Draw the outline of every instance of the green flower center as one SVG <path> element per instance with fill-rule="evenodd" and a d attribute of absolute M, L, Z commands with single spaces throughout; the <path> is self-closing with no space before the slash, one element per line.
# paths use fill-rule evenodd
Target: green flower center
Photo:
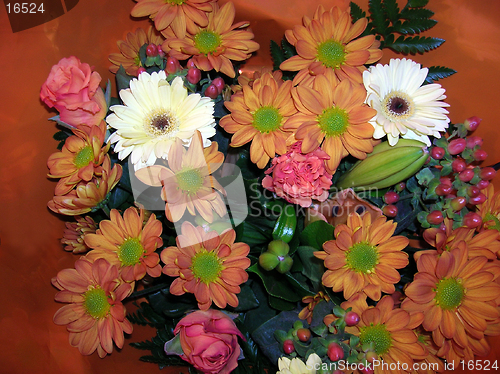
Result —
<path fill-rule="evenodd" d="M 222 270 L 222 266 L 220 260 L 217 255 L 213 252 L 207 252 L 206 250 L 196 254 L 192 260 L 192 264 L 190 268 L 196 278 L 203 282 L 207 284 L 214 282 L 218 277 Z"/>
<path fill-rule="evenodd" d="M 373 271 L 378 262 L 378 253 L 377 248 L 367 243 L 355 243 L 346 253 L 346 266 L 355 271 L 361 273 L 369 273 Z"/>
<path fill-rule="evenodd" d="M 215 52 L 220 45 L 221 41 L 220 37 L 217 33 L 207 30 L 203 30 L 194 36 L 194 40 L 195 46 L 201 53 L 206 55 L 210 53 Z"/>
<path fill-rule="evenodd" d="M 195 169 L 189 169 L 182 171 L 176 175 L 178 185 L 181 190 L 190 194 L 194 194 L 202 187 L 203 183 L 203 178 L 199 170 Z"/>
<path fill-rule="evenodd" d="M 142 67 L 140 56 L 138 53 L 134 58 L 134 63 L 135 65 L 140 67 L 141 65 Z"/>
<path fill-rule="evenodd" d="M 262 107 L 256 110 L 253 115 L 253 126 L 262 133 L 268 133 L 276 130 L 280 128 L 283 117 L 276 108 L 268 106 L 266 107 Z"/>
<path fill-rule="evenodd" d="M 360 345 L 363 345 L 373 343 L 376 354 L 380 356 L 388 352 L 391 347 L 391 343 L 392 341 L 390 332 L 386 329 L 385 325 L 380 324 L 363 327 L 360 331 Z"/>
<path fill-rule="evenodd" d="M 457 308 L 463 300 L 465 295 L 465 290 L 460 281 L 455 278 L 450 278 L 446 279 L 443 279 L 437 284 L 435 300 L 438 306 L 440 306 L 442 309 L 449 310 Z"/>
<path fill-rule="evenodd" d="M 495 224 L 493 225 L 487 226 L 488 229 L 494 229 L 498 231 L 500 231 L 500 220 L 494 215 L 490 213 L 487 213 L 483 222 L 494 221 Z"/>
<path fill-rule="evenodd" d="M 405 93 L 398 91 L 394 91 L 385 96 L 381 104 L 382 112 L 389 120 L 394 121 L 402 120 L 410 118 L 414 114 L 415 106 L 411 97 Z"/>
<path fill-rule="evenodd" d="M 91 147 L 90 145 L 83 148 L 75 155 L 74 162 L 75 166 L 79 169 L 84 167 L 88 165 L 94 158 L 94 154 L 92 146 Z"/>
<path fill-rule="evenodd" d="M 349 125 L 349 117 L 347 112 L 343 109 L 334 106 L 323 111 L 323 113 L 317 117 L 317 120 L 320 128 L 325 135 L 329 137 L 336 137 L 342 135 L 346 130 Z"/>
<path fill-rule="evenodd" d="M 166 0 L 166 3 L 168 3 L 176 5 L 181 5 L 187 0 Z"/>
<path fill-rule="evenodd" d="M 108 313 L 110 308 L 110 304 L 106 295 L 105 291 L 99 287 L 93 288 L 87 291 L 83 294 L 84 300 L 83 306 L 84 306 L 88 314 L 97 319 L 105 317 Z"/>
<path fill-rule="evenodd" d="M 129 266 L 137 264 L 141 258 L 145 251 L 143 246 L 138 238 L 130 238 L 125 240 L 123 244 L 119 246 L 118 257 L 121 262 L 122 266 Z"/>
<path fill-rule="evenodd" d="M 317 50 L 317 59 L 322 62 L 324 66 L 335 69 L 339 68 L 343 64 L 345 60 L 346 54 L 345 49 L 343 44 L 337 41 L 331 39 L 318 45 Z"/>

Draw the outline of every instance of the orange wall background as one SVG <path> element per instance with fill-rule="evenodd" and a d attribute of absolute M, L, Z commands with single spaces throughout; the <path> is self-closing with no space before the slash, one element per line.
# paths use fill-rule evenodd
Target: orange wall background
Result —
<path fill-rule="evenodd" d="M 128 346 L 129 342 L 145 340 L 155 334 L 153 330 L 137 326 L 121 352 L 116 352 L 102 360 L 95 355 L 82 357 L 76 348 L 69 347 L 66 328 L 52 324 L 52 316 L 61 305 L 53 301 L 55 290 L 49 281 L 60 269 L 72 267 L 77 257 L 63 251 L 59 243 L 65 222 L 46 208 L 46 202 L 51 199 L 55 183 L 46 178 L 46 160 L 58 144 L 51 138 L 57 128 L 46 119 L 53 116 L 39 100 L 39 91 L 52 66 L 64 57 L 74 55 L 95 68 L 103 78 L 103 83 L 114 77 L 108 70 L 107 54 L 118 51 L 116 41 L 124 38 L 128 32 L 149 25 L 148 19 L 132 20 L 129 14 L 135 3 L 131 0 L 80 0 L 77 6 L 66 14 L 48 23 L 17 33 L 11 32 L 5 7 L 0 5 L 0 227 L 0 372 L 7 374 L 27 373 L 80 374 L 159 372 L 157 365 L 138 362 L 142 353 Z M 498 113 L 499 109 L 500 65 L 500 2 L 487 0 L 430 0 L 429 8 L 434 11 L 438 25 L 425 34 L 448 40 L 438 49 L 427 54 L 410 57 L 425 66 L 444 65 L 456 69 L 459 73 L 440 82 L 446 88 L 452 123 L 457 123 L 472 115 L 481 117 L 483 122 L 476 134 L 484 138 L 490 165 L 500 160 Z M 285 30 L 299 22 L 303 13 L 311 16 L 317 4 L 332 5 L 332 1 L 322 0 L 236 0 L 237 20 L 250 20 L 261 50 L 249 63 L 252 67 L 271 63 L 268 54 L 269 38 L 280 40 Z M 488 359 L 500 359 L 500 349 L 496 343 Z M 368 0 L 356 2 L 366 11 Z M 393 55 L 387 53 L 381 61 L 386 63 Z M 179 373 L 178 369 L 171 368 L 162 373 Z M 495 183 L 500 188 L 499 177 Z"/>

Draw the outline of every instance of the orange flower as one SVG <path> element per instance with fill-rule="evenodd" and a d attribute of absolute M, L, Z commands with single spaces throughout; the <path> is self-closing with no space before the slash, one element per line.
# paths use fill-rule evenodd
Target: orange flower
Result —
<path fill-rule="evenodd" d="M 493 263 L 489 263 L 486 257 L 480 256 L 469 259 L 468 250 L 465 242 L 461 242 L 454 249 L 440 253 L 436 251 L 432 253 L 428 252 L 418 257 L 417 264 L 418 273 L 414 277 L 414 281 L 408 285 L 405 291 L 407 297 L 402 304 L 402 308 L 411 312 L 424 312 L 424 319 L 422 325 L 425 330 L 432 332 L 434 342 L 440 348 L 438 355 L 449 361 L 456 356 L 463 358 L 465 353 L 464 349 L 468 347 L 474 351 L 476 347 L 470 345 L 470 339 L 478 341 L 484 338 L 484 333 L 489 323 L 495 322 L 500 316 L 495 300 L 500 296 L 500 285 L 494 282 L 494 276 L 490 270 Z M 493 265 L 498 268 L 498 263 Z"/>
<path fill-rule="evenodd" d="M 210 3 L 215 0 L 134 0 L 138 2 L 132 10 L 131 15 L 134 17 L 140 17 L 149 16 L 154 22 L 156 29 L 160 31 L 170 26 L 179 39 L 184 37 L 187 29 L 191 33 L 195 32 L 197 26 L 205 27 L 208 22 L 206 13 L 212 12 L 212 8 Z"/>
<path fill-rule="evenodd" d="M 90 259 L 104 258 L 120 269 L 121 277 L 128 282 L 140 280 L 147 274 L 153 277 L 159 277 L 161 273 L 161 266 L 159 262 L 159 255 L 154 251 L 164 244 L 160 237 L 162 230 L 162 224 L 153 213 L 145 225 L 143 224 L 144 212 L 141 208 L 139 215 L 135 207 L 129 207 L 123 214 L 123 219 L 117 210 L 112 209 L 110 213 L 110 220 L 100 221 L 99 228 L 95 234 L 86 234 L 85 243 L 90 247 L 95 249 L 86 255 Z"/>
<path fill-rule="evenodd" d="M 307 320 L 308 323 L 311 324 L 313 313 L 313 311 L 316 305 L 323 300 L 327 301 L 326 302 L 330 301 L 330 300 L 329 296 L 325 295 L 323 291 L 319 291 L 316 295 L 312 296 L 307 296 L 302 298 L 302 302 L 308 304 L 305 308 L 302 309 L 299 313 L 298 317 L 303 320 Z"/>
<path fill-rule="evenodd" d="M 361 216 L 355 212 L 348 215 L 347 224 L 338 225 L 335 229 L 334 234 L 335 240 L 328 241 L 323 244 L 324 251 L 314 252 L 315 256 L 323 260 L 327 269 L 322 278 L 323 286 L 331 287 L 334 292 L 343 291 L 345 299 L 350 299 L 354 294 L 361 292 L 374 300 L 379 300 L 382 292 L 390 294 L 395 292 L 394 284 L 399 283 L 400 275 L 396 269 L 404 268 L 408 263 L 408 255 L 402 251 L 410 241 L 404 236 L 392 236 L 397 225 L 394 221 L 386 221 L 386 216 L 380 216 L 372 222 L 371 215 L 366 213 Z"/>
<path fill-rule="evenodd" d="M 253 87 L 253 83 L 267 73 L 271 73 L 275 81 L 280 85 L 284 82 L 282 78 L 283 74 L 281 70 L 277 70 L 273 71 L 271 67 L 265 66 L 251 72 L 245 71 L 241 72 L 237 79 L 239 85 L 232 85 L 231 90 L 235 93 L 242 92 L 243 88 L 242 87 L 246 85 Z"/>
<path fill-rule="evenodd" d="M 78 348 L 81 354 L 90 355 L 97 349 L 98 354 L 101 358 L 113 352 L 113 340 L 118 348 L 122 348 L 124 341 L 124 332 L 130 334 L 132 330 L 132 326 L 126 318 L 126 311 L 121 301 L 132 293 L 132 285 L 120 281 L 117 268 L 104 259 L 99 259 L 93 262 L 82 256 L 75 264 L 75 269 L 65 269 L 59 272 L 57 276 L 52 279 L 52 284 L 61 291 L 54 296 L 56 301 L 69 304 L 60 308 L 55 314 L 53 320 L 57 325 L 66 325 L 69 332 L 69 340 L 71 345 Z"/>
<path fill-rule="evenodd" d="M 48 207 L 54 212 L 66 215 L 80 215 L 85 214 L 91 211 L 95 211 L 101 208 L 101 203 L 105 204 L 105 201 L 109 193 L 120 180 L 122 173 L 122 169 L 121 165 L 115 164 L 111 170 L 110 157 L 106 155 L 103 163 L 100 177 L 94 177 L 89 183 L 80 182 L 75 189 L 71 191 L 67 194 L 62 196 L 54 196 L 52 200 L 48 202 Z"/>
<path fill-rule="evenodd" d="M 481 230 L 494 229 L 500 232 L 500 191 L 495 193 L 493 184 L 489 184 L 487 188 L 483 192 L 486 196 L 486 201 L 482 204 L 478 205 L 478 214 L 483 218 L 483 224 L 478 228 Z"/>
<path fill-rule="evenodd" d="M 67 138 L 61 151 L 53 153 L 49 158 L 47 163 L 49 170 L 49 178 L 61 178 L 58 182 L 55 189 L 55 195 L 64 195 L 71 191 L 75 185 L 82 181 L 89 182 L 96 174 L 101 175 L 98 166 L 102 164 L 105 156 L 110 148 L 110 143 L 103 146 L 106 129 L 105 121 L 101 121 L 100 126 L 93 126 L 89 128 L 89 133 L 84 132 L 82 125 L 72 131 L 76 134 Z"/>
<path fill-rule="evenodd" d="M 249 23 L 245 21 L 234 24 L 235 11 L 233 3 L 229 2 L 219 9 L 218 3 L 212 3 L 213 11 L 208 14 L 208 25 L 205 27 L 196 27 L 195 31 L 188 31 L 185 37 L 177 36 L 171 28 L 168 28 L 162 32 L 166 39 L 162 46 L 163 50 L 171 56 L 180 60 L 185 60 L 191 57 L 193 62 L 200 70 L 207 71 L 214 69 L 218 72 L 222 72 L 232 78 L 236 75 L 231 60 L 240 61 L 248 59 L 252 53 L 259 49 L 259 44 L 251 40 L 253 37 L 253 33 L 245 29 Z"/>
<path fill-rule="evenodd" d="M 418 340 L 417 336 L 413 330 L 420 325 L 423 317 L 421 312 L 410 315 L 407 311 L 394 307 L 394 302 L 390 295 L 384 296 L 375 307 L 367 305 L 366 296 L 357 293 L 353 299 L 340 304 L 343 309 L 350 308 L 360 316 L 360 322 L 355 326 L 346 328 L 346 332 L 359 337 L 361 346 L 372 344 L 375 352 L 384 363 L 384 369 L 381 365 L 374 367 L 376 374 L 403 374 L 413 367 L 414 360 L 420 360 L 427 357 L 427 350 Z M 324 322 L 328 325 L 336 319 L 332 314 L 325 317 Z"/>
<path fill-rule="evenodd" d="M 64 231 L 63 237 L 60 242 L 67 245 L 63 248 L 67 251 L 71 251 L 76 254 L 76 253 L 80 253 L 87 252 L 90 248 L 85 244 L 84 239 L 85 235 L 89 234 L 93 234 L 96 232 L 97 226 L 95 222 L 91 217 L 87 216 L 83 217 L 77 216 L 75 218 L 77 222 L 66 222 L 66 228 Z"/>
<path fill-rule="evenodd" d="M 418 367 L 410 373 L 417 374 L 430 374 L 441 373 L 445 371 L 444 363 L 441 359 L 437 357 L 437 352 L 439 348 L 434 342 L 430 333 L 424 330 L 419 326 L 415 331 L 421 344 L 425 346 L 429 354 L 423 359 L 414 361 L 418 363 Z"/>
<path fill-rule="evenodd" d="M 239 285 L 247 281 L 248 275 L 245 270 L 250 266 L 250 259 L 246 258 L 250 249 L 246 243 L 234 243 L 236 236 L 235 231 L 231 229 L 224 231 L 220 236 L 214 231 L 206 233 L 201 226 L 195 227 L 190 222 L 184 222 L 181 227 L 182 233 L 176 238 L 177 246 L 168 247 L 161 252 L 161 259 L 165 264 L 162 272 L 172 277 L 177 277 L 170 286 L 170 292 L 175 295 L 181 295 L 187 292 L 195 294 L 200 310 L 207 310 L 213 302 L 220 308 L 225 308 L 227 304 L 234 307 L 238 306 L 238 300 L 236 296 L 240 291 Z"/>
<path fill-rule="evenodd" d="M 297 54 L 285 61 L 280 66 L 281 70 L 294 71 L 299 71 L 293 83 L 301 82 L 310 85 L 319 75 L 326 75 L 330 80 L 335 81 L 348 79 L 356 83 L 363 83 L 362 72 L 366 69 L 364 65 L 374 63 L 382 57 L 382 52 L 379 48 L 380 43 L 376 40 L 374 35 L 368 35 L 355 40 L 366 28 L 368 20 L 364 17 L 352 24 L 349 10 L 344 11 L 337 7 L 333 7 L 330 11 L 326 11 L 320 6 L 312 20 L 305 19 L 302 25 L 297 25 L 291 30 L 287 30 L 285 34 L 286 38 L 297 50 Z"/>
<path fill-rule="evenodd" d="M 377 112 L 373 109 L 368 107 L 364 102 L 367 92 L 361 84 L 352 84 L 348 81 L 343 81 L 338 84 L 324 76 L 318 76 L 312 88 L 299 85 L 291 90 L 294 101 L 299 113 L 291 118 L 284 126 L 284 130 L 291 130 L 295 132 L 295 138 L 302 141 L 302 153 L 308 153 L 320 146 L 331 157 L 326 163 L 328 171 L 333 174 L 343 158 L 350 154 L 359 159 L 366 159 L 366 153 L 373 151 L 373 126 L 368 122 Z"/>
<path fill-rule="evenodd" d="M 121 40 L 117 42 L 120 53 L 113 53 L 108 56 L 109 61 L 114 64 L 108 68 L 112 73 L 116 74 L 121 64 L 128 75 L 137 76 L 139 67 L 142 67 L 139 54 L 140 48 L 145 44 L 161 45 L 164 39 L 161 35 L 157 35 L 156 31 L 153 27 L 149 27 L 147 34 L 142 28 L 138 28 L 134 33 L 128 33 L 125 41 Z"/>
<path fill-rule="evenodd" d="M 250 154 L 251 160 L 260 168 L 265 168 L 270 158 L 275 157 L 276 153 L 281 155 L 287 152 L 286 141 L 290 133 L 284 132 L 284 127 L 289 119 L 297 112 L 291 96 L 292 81 L 277 81 L 271 73 L 266 73 L 261 78 L 254 81 L 252 87 L 244 84 L 242 94 L 233 95 L 231 102 L 225 102 L 225 106 L 230 110 L 231 114 L 224 117 L 220 120 L 220 125 L 229 133 L 234 134 L 231 140 L 231 147 L 239 147 L 251 141 Z"/>
<path fill-rule="evenodd" d="M 154 186 L 163 186 L 161 196 L 166 203 L 165 208 L 165 214 L 172 223 L 180 220 L 187 209 L 190 214 L 194 216 L 197 212 L 209 223 L 214 222 L 213 209 L 221 217 L 226 214 L 225 204 L 218 192 L 225 194 L 225 189 L 210 175 L 221 166 L 225 157 L 218 149 L 218 143 L 214 142 L 208 147 L 203 149 L 201 133 L 197 131 L 187 151 L 183 146 L 181 141 L 178 137 L 169 150 L 168 159 L 169 168 L 159 165 L 150 166 L 136 171 L 136 176 L 145 183 Z"/>

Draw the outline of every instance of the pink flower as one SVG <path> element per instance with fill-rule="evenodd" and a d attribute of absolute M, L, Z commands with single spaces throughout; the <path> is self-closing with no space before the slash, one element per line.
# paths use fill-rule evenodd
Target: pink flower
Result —
<path fill-rule="evenodd" d="M 74 126 L 86 123 L 89 127 L 98 124 L 105 117 L 107 109 L 104 94 L 99 85 L 101 81 L 101 77 L 96 71 L 92 72 L 91 67 L 85 63 L 81 63 L 78 58 L 72 56 L 70 57 L 61 59 L 58 64 L 53 66 L 49 75 L 46 81 L 42 86 L 40 94 L 41 100 L 51 108 L 54 107 L 60 112 L 60 120 Z"/>
<path fill-rule="evenodd" d="M 303 207 L 308 207 L 312 204 L 312 200 L 325 201 L 328 196 L 328 190 L 332 183 L 332 174 L 328 173 L 325 168 L 325 161 L 330 158 L 325 152 L 318 148 L 312 152 L 305 154 L 301 153 L 301 142 L 297 142 L 292 145 L 287 153 L 272 160 L 272 166 L 264 173 L 271 174 L 267 176 L 262 180 L 263 187 L 273 192 L 278 196 L 287 200 L 288 202 L 298 204 Z"/>
<path fill-rule="evenodd" d="M 243 336 L 229 316 L 222 312 L 217 310 L 209 309 L 205 311 L 196 311 L 189 314 L 179 321 L 174 331 L 175 334 L 180 334 L 180 343 L 184 354 L 179 357 L 188 362 L 203 373 L 208 373 L 213 374 L 217 373 L 222 374 L 231 373 L 237 366 L 237 361 L 240 354 L 240 347 L 238 343 L 238 335 L 243 339 Z"/>

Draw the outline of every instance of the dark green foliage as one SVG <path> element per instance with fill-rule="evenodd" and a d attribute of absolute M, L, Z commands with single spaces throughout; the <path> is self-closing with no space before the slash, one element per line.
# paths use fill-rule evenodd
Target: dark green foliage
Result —
<path fill-rule="evenodd" d="M 450 76 L 456 73 L 456 70 L 442 66 L 431 66 L 430 68 L 429 66 L 429 71 L 427 77 L 425 81 L 427 83 L 431 83 Z"/>

